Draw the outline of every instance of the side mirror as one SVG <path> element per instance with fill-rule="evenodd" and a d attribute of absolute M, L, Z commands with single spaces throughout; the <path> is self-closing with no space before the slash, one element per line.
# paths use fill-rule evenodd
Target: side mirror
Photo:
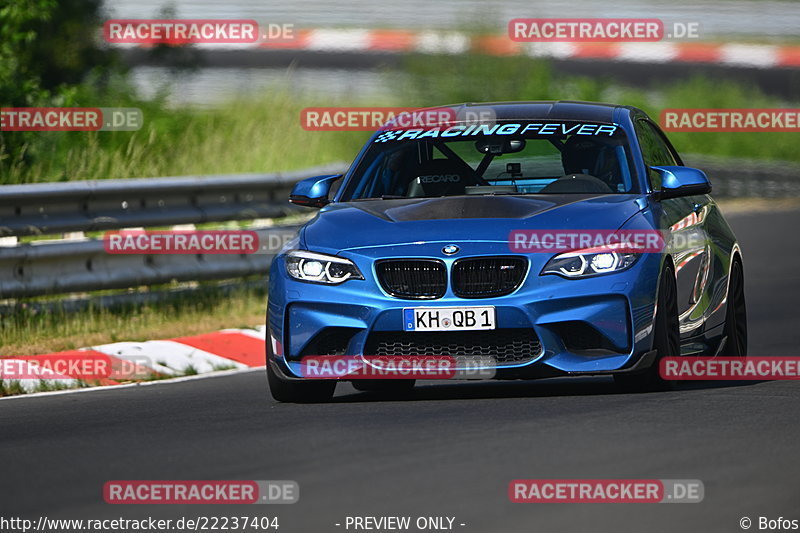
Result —
<path fill-rule="evenodd" d="M 656 172 L 661 176 L 662 182 L 662 187 L 659 193 L 659 199 L 666 199 L 680 197 L 706 194 L 710 193 L 712 189 L 711 184 L 703 171 L 695 168 L 679 166 L 651 166 L 649 168 Z"/>
<path fill-rule="evenodd" d="M 330 202 L 328 197 L 332 184 L 343 177 L 340 173 L 336 175 L 324 175 L 307 178 L 296 183 L 290 194 L 289 201 L 294 204 L 307 207 L 314 207 L 319 208 L 324 206 Z"/>

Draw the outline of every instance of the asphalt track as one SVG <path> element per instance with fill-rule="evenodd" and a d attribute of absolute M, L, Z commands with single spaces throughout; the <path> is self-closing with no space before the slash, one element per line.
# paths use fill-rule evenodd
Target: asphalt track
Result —
<path fill-rule="evenodd" d="M 608 379 L 465 384 L 431 383 L 418 387 L 409 399 L 385 399 L 341 385 L 333 403 L 322 405 L 277 404 L 268 397 L 264 374 L 252 373 L 152 386 L 0 401 L 0 516 L 95 518 L 104 517 L 278 515 L 281 533 L 342 531 L 345 515 L 455 516 L 456 532 L 740 531 L 739 519 L 748 515 L 755 523 L 750 530 L 758 531 L 757 517 L 800 519 L 800 413 L 800 383 L 772 382 L 700 386 L 674 392 L 633 395 L 621 394 Z M 730 220 L 744 248 L 752 355 L 797 355 L 800 338 L 800 260 L 798 232 L 800 211 L 739 215 Z M 295 505 L 249 506 L 116 506 L 103 503 L 102 483 L 115 479 L 292 479 L 300 483 L 300 501 Z M 698 504 L 510 504 L 507 495 L 508 483 L 516 478 L 618 478 L 701 479 L 705 485 L 705 500 Z"/>

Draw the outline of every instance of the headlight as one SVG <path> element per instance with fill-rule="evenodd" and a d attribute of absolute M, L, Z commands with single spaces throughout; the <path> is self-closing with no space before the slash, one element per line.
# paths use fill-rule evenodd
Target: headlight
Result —
<path fill-rule="evenodd" d="M 351 279 L 364 279 L 357 267 L 350 260 L 335 256 L 299 250 L 287 252 L 286 259 L 286 267 L 289 275 L 295 279 L 308 282 L 328 284 L 338 284 Z"/>
<path fill-rule="evenodd" d="M 620 271 L 628 268 L 635 263 L 640 254 L 636 253 L 621 253 L 614 251 L 609 252 L 591 253 L 572 252 L 562 253 L 550 259 L 540 274 L 554 274 L 569 278 L 585 277 Z"/>

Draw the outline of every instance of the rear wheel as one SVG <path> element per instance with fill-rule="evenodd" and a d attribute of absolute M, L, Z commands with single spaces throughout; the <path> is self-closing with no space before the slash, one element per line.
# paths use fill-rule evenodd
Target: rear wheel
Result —
<path fill-rule="evenodd" d="M 745 357 L 747 353 L 747 318 L 745 301 L 743 267 L 738 258 L 733 263 L 730 274 L 727 303 L 726 318 L 724 328 L 725 344 L 720 352 L 720 356 L 733 357 Z"/>
<path fill-rule="evenodd" d="M 272 368 L 272 364 L 268 360 L 267 365 L 267 375 L 270 392 L 273 398 L 279 402 L 296 403 L 317 403 L 326 402 L 330 400 L 335 392 L 336 382 L 332 380 L 305 381 L 301 380 L 294 381 L 284 380 L 279 377 Z"/>
<path fill-rule="evenodd" d="M 654 337 L 653 348 L 656 352 L 656 357 L 652 365 L 644 371 L 628 374 L 619 374 L 614 376 L 616 384 L 624 390 L 632 392 L 641 392 L 670 389 L 674 386 L 674 382 L 664 381 L 659 374 L 659 363 L 664 357 L 680 355 L 680 340 L 677 301 L 677 288 L 675 274 L 672 265 L 665 267 L 662 274 L 657 301 L 657 306 L 654 324 Z"/>

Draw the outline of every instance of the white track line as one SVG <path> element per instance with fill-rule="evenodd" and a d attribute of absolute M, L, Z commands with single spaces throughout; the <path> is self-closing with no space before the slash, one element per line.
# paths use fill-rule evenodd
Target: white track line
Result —
<path fill-rule="evenodd" d="M 150 368 L 162 374 L 172 375 L 183 373 L 190 365 L 198 373 L 205 373 L 214 371 L 214 367 L 233 366 L 244 369 L 247 365 L 243 364 L 189 345 L 167 340 L 153 340 L 142 342 L 120 342 L 92 347 L 93 350 Z"/>

